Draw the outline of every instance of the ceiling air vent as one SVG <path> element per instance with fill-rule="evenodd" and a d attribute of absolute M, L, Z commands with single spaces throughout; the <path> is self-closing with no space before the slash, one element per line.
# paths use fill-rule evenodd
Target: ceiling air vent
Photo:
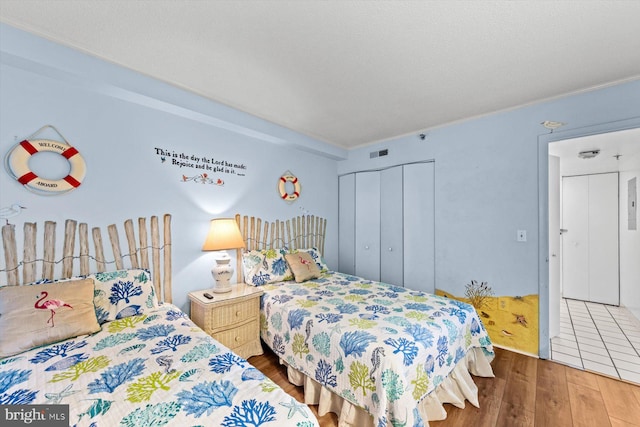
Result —
<path fill-rule="evenodd" d="M 370 157 L 371 159 L 388 155 L 388 149 L 384 149 L 382 150 L 370 152 Z"/>

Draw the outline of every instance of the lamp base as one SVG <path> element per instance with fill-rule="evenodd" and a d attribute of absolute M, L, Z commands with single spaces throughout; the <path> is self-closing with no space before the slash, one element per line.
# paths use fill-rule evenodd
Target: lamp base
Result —
<path fill-rule="evenodd" d="M 230 264 L 230 259 L 228 256 L 225 258 L 220 258 L 216 259 L 216 265 L 212 268 L 211 272 L 213 277 L 215 281 L 215 286 L 212 290 L 212 292 L 217 293 L 224 293 L 229 292 L 233 289 L 230 284 L 230 279 L 232 276 L 234 271 Z"/>
<path fill-rule="evenodd" d="M 232 289 L 232 287 L 230 285 L 225 287 L 219 287 L 216 283 L 216 287 L 215 287 L 210 290 L 214 293 L 226 293 L 231 291 Z"/>

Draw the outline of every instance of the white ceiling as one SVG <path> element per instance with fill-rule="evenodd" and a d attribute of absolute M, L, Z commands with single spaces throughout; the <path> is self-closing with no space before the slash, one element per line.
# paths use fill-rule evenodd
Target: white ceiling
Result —
<path fill-rule="evenodd" d="M 640 1 L 247 1 L 179 0 L 0 0 L 0 21 L 81 50 L 334 145 L 350 148 L 498 111 L 640 77 Z"/>

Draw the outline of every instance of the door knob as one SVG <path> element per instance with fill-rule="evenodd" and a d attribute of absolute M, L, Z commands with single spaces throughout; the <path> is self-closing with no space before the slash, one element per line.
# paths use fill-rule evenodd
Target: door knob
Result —
<path fill-rule="evenodd" d="M 389 247 L 388 250 L 389 251 L 391 252 L 393 250 L 392 247 Z"/>

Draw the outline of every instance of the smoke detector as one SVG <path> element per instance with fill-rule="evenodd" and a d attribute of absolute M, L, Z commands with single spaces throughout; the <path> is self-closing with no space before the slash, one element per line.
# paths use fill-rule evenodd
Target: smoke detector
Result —
<path fill-rule="evenodd" d="M 582 159 L 590 159 L 596 157 L 600 152 L 599 148 L 594 150 L 592 150 L 582 151 L 578 153 L 578 157 Z"/>
<path fill-rule="evenodd" d="M 556 129 L 565 125 L 566 125 L 566 123 L 557 121 L 550 121 L 548 120 L 541 123 L 544 127 L 551 130 L 552 131 Z"/>

